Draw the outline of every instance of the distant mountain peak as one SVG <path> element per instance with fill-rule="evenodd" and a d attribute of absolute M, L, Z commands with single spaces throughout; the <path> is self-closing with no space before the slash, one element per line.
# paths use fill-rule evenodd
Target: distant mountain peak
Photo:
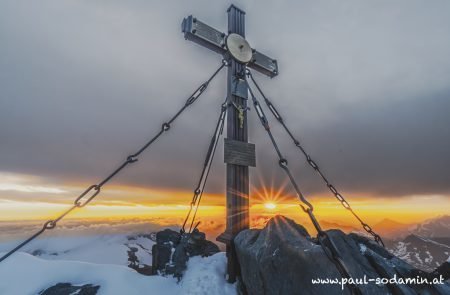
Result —
<path fill-rule="evenodd" d="M 374 225 L 374 226 L 385 225 L 392 225 L 407 226 L 407 224 L 399 222 L 395 220 L 387 218 L 385 218 L 383 219 L 379 222 Z"/>
<path fill-rule="evenodd" d="M 417 225 L 417 227 L 412 232 L 423 237 L 427 237 L 431 238 L 440 237 L 444 238 L 446 237 L 450 237 L 450 214 L 441 216 L 429 219 Z"/>

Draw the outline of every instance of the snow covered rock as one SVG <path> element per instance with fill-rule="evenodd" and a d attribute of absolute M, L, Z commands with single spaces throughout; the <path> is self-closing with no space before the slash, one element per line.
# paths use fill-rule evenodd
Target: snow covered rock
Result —
<path fill-rule="evenodd" d="M 249 294 L 351 294 L 347 286 L 342 292 L 341 284 L 314 284 L 312 280 L 323 279 L 338 279 L 342 278 L 335 265 L 329 259 L 322 248 L 315 239 L 310 236 L 304 227 L 283 216 L 276 216 L 270 220 L 263 229 L 254 229 L 246 230 L 238 234 L 234 241 L 241 269 L 242 280 Z M 357 279 L 368 279 L 394 278 L 414 278 L 418 276 L 433 279 L 433 274 L 418 270 L 393 255 L 367 238 L 353 234 L 347 235 L 338 230 L 329 230 L 328 233 L 333 240 L 352 278 Z M 365 294 L 450 294 L 450 284 L 438 285 L 377 284 L 370 281 L 366 284 L 358 284 L 359 289 Z"/>
<path fill-rule="evenodd" d="M 396 256 L 407 262 L 417 268 L 427 271 L 431 271 L 438 267 L 450 257 L 450 238 L 428 238 L 412 234 L 400 241 L 395 242 L 391 248 L 391 252 Z"/>
<path fill-rule="evenodd" d="M 156 244 L 153 245 L 152 249 L 153 257 L 152 270 L 153 274 L 157 274 L 158 272 L 164 275 L 173 274 L 176 278 L 181 278 L 186 269 L 186 265 L 189 257 L 198 256 L 205 257 L 210 256 L 220 251 L 217 245 L 210 241 L 206 240 L 205 234 L 196 229 L 190 234 L 184 234 L 168 229 L 156 233 Z"/>
<path fill-rule="evenodd" d="M 96 295 L 98 290 L 101 286 L 94 286 L 90 284 L 86 284 L 81 286 L 73 286 L 72 284 L 68 283 L 59 283 L 55 285 L 40 292 L 39 291 L 39 295 L 58 295 L 67 294 L 88 295 Z"/>

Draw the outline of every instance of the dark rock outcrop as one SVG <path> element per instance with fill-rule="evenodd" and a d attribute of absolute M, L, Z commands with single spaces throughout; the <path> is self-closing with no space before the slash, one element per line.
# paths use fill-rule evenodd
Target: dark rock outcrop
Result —
<path fill-rule="evenodd" d="M 436 277 L 442 276 L 444 279 L 445 280 L 450 280 L 450 262 L 448 261 L 446 261 L 434 270 L 432 274 Z"/>
<path fill-rule="evenodd" d="M 100 286 L 95 286 L 91 284 L 88 284 L 80 286 L 73 286 L 72 284 L 68 283 L 59 283 L 55 285 L 44 290 L 40 292 L 39 291 L 39 295 L 63 295 L 67 294 L 88 295 L 96 295 L 98 291 L 100 288 Z"/>
<path fill-rule="evenodd" d="M 138 248 L 127 245 L 126 246 L 130 249 L 127 251 L 128 257 L 128 267 L 133 269 L 140 273 L 140 274 L 149 276 L 152 275 L 152 267 L 149 265 L 144 264 L 140 263 L 140 262 L 136 254 L 138 252 Z"/>
<path fill-rule="evenodd" d="M 264 229 L 254 229 L 246 230 L 238 234 L 234 241 L 241 269 L 242 279 L 248 294 L 350 294 L 348 286 L 342 290 L 340 284 L 313 284 L 312 280 L 323 279 L 341 279 L 342 277 L 335 265 L 328 257 L 316 240 L 310 236 L 304 227 L 283 216 L 276 216 L 268 222 Z M 435 275 L 421 271 L 394 256 L 386 250 L 367 238 L 353 234 L 347 235 L 338 230 L 329 230 L 328 232 L 339 251 L 340 255 L 353 279 L 368 279 L 414 278 L 418 276 L 432 280 Z M 383 284 L 368 281 L 368 284 L 357 284 L 363 294 L 450 294 L 450 287 L 448 283 L 443 285 Z"/>
<path fill-rule="evenodd" d="M 190 234 L 184 234 L 168 229 L 156 233 L 156 243 L 152 248 L 153 259 L 152 266 L 152 270 L 153 274 L 159 274 L 166 275 L 173 274 L 176 278 L 181 278 L 186 268 L 189 257 L 196 256 L 200 256 L 204 257 L 212 255 L 220 251 L 217 245 L 210 241 L 206 240 L 205 234 L 196 229 Z"/>
<path fill-rule="evenodd" d="M 150 234 L 143 234 L 131 235 L 127 237 L 128 242 L 123 244 L 128 248 L 127 254 L 128 256 L 128 267 L 134 269 L 140 274 L 148 276 L 152 275 L 152 266 L 140 260 L 139 256 L 143 255 L 148 256 L 146 255 L 152 256 L 151 249 L 147 247 L 147 241 L 150 242 L 150 241 L 155 242 L 156 240 L 156 236 L 155 232 Z"/>

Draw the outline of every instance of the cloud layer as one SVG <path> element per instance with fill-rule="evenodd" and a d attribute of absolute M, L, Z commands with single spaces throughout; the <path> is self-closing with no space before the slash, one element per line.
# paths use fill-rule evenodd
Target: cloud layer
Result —
<path fill-rule="evenodd" d="M 449 1 L 426 2 L 397 0 L 366 3 L 355 1 L 236 1 L 247 13 L 247 38 L 254 47 L 278 60 L 281 74 L 273 80 L 257 77 L 288 123 L 337 186 L 349 192 L 393 196 L 417 194 L 448 194 L 450 190 L 450 115 L 450 58 L 450 36 Z M 202 1 L 176 2 L 127 1 L 42 1 L 38 3 L 3 1 L 0 6 L 0 169 L 4 172 L 38 175 L 54 183 L 74 182 L 97 182 L 156 133 L 164 122 L 181 107 L 187 97 L 219 64 L 220 56 L 183 39 L 180 30 L 182 17 L 193 14 L 214 27 L 225 30 L 227 1 L 211 3 Z M 199 101 L 175 122 L 172 129 L 150 148 L 133 167 L 121 174 L 116 183 L 122 184 L 191 190 L 198 176 L 225 90 L 225 77 L 222 72 Z M 275 155 L 252 109 L 250 113 L 250 140 L 257 144 L 257 170 L 252 169 L 253 180 L 259 177 L 276 184 L 284 182 L 282 171 L 278 171 Z M 303 188 L 309 193 L 321 193 L 324 188 L 279 127 L 273 122 L 276 136 Z M 219 148 L 208 188 L 212 192 L 222 192 L 224 188 L 223 150 Z"/>

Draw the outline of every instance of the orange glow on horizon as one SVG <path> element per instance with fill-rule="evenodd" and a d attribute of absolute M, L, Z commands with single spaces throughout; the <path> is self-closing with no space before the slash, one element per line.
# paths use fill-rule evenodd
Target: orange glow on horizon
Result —
<path fill-rule="evenodd" d="M 369 198 L 349 201 L 353 208 L 363 219 L 373 223 L 388 218 L 404 223 L 413 223 L 439 215 L 443 215 L 447 213 L 450 201 L 445 197 L 435 196 L 432 202 L 425 202 L 421 197 L 414 197 L 399 199 L 389 199 Z M 152 203 L 144 204 L 104 200 L 99 202 L 94 202 L 83 208 L 73 211 L 68 218 L 133 218 L 140 217 L 144 218 L 152 216 L 165 217 L 182 217 L 188 211 L 188 205 L 175 203 L 157 204 Z M 40 220 L 51 218 L 62 212 L 70 206 L 70 202 L 60 203 L 13 201 L 0 201 L 0 221 L 13 220 Z M 354 224 L 354 217 L 333 198 L 316 198 L 312 199 L 314 211 L 319 219 L 348 224 Z M 254 202 L 250 207 L 250 213 L 255 215 L 276 214 L 284 214 L 288 216 L 306 216 L 297 203 L 276 202 Z M 199 216 L 212 216 L 219 215 L 224 216 L 225 210 L 224 205 L 217 205 L 215 201 L 211 203 L 207 201 L 206 195 L 199 210 Z"/>
<path fill-rule="evenodd" d="M 73 211 L 66 219 L 133 219 L 137 218 L 144 219 L 151 218 L 162 224 L 180 224 L 188 211 L 188 205 L 193 196 L 191 191 L 118 185 L 108 185 L 94 201 L 87 206 Z M 72 203 L 76 196 L 85 189 L 86 185 L 78 183 L 64 183 L 54 187 L 48 186 L 45 181 L 36 176 L 5 174 L 0 174 L 0 221 L 44 220 L 54 218 L 66 210 Z M 391 198 L 366 195 L 362 198 L 355 194 L 346 194 L 346 198 L 352 207 L 363 220 L 370 224 L 374 224 L 386 218 L 405 224 L 412 224 L 441 215 L 446 215 L 450 206 L 450 200 L 449 196 L 437 195 L 413 196 L 398 198 Z M 250 211 L 252 226 L 260 226 L 269 218 L 277 214 L 282 214 L 303 224 L 309 224 L 306 214 L 300 209 L 298 199 L 294 196 L 286 193 L 289 182 L 285 181 L 280 186 L 273 183 L 264 183 L 260 177 L 258 186 L 251 186 L 250 203 Z M 325 195 L 306 196 L 313 205 L 315 214 L 319 220 L 355 228 L 361 227 L 350 213 L 341 206 L 333 196 Z M 209 226 L 218 229 L 225 221 L 225 194 L 215 194 L 205 193 L 198 215 L 200 220 L 204 220 Z M 209 221 L 214 220 L 214 224 Z"/>

